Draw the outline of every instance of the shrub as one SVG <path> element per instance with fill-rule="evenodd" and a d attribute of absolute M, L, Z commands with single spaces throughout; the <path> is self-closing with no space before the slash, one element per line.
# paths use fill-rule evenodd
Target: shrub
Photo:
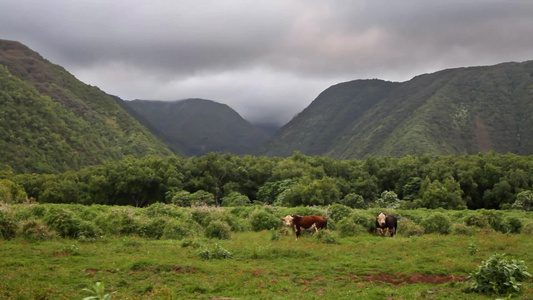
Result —
<path fill-rule="evenodd" d="M 40 220 L 36 219 L 31 219 L 22 223 L 21 230 L 21 235 L 26 238 L 32 240 L 46 240 L 54 238 L 57 234 L 54 231 L 49 229 L 49 227 Z"/>
<path fill-rule="evenodd" d="M 339 221 L 344 218 L 348 217 L 352 212 L 352 209 L 347 206 L 339 204 L 333 204 L 328 208 L 327 213 L 329 218 L 335 221 Z"/>
<path fill-rule="evenodd" d="M 398 233 L 408 237 L 415 236 L 420 236 L 424 234 L 424 228 L 410 220 L 409 218 L 404 217 L 399 220 L 398 225 Z"/>
<path fill-rule="evenodd" d="M 105 214 L 99 216 L 94 220 L 95 224 L 108 233 L 125 235 L 132 234 L 140 234 L 140 229 L 141 225 L 140 221 L 138 217 L 134 216 L 132 211 L 120 209 L 121 210 L 112 210 Z"/>
<path fill-rule="evenodd" d="M 505 219 L 505 223 L 509 226 L 505 226 L 508 228 L 508 232 L 511 233 L 515 233 L 517 234 L 521 232 L 523 225 L 523 224 L 520 219 L 516 218 L 518 217 L 510 216 L 512 217 L 508 217 Z"/>
<path fill-rule="evenodd" d="M 233 258 L 233 254 L 227 250 L 216 244 L 215 249 L 211 251 L 211 250 L 206 249 L 199 252 L 199 258 L 206 260 L 213 259 L 224 259 Z"/>
<path fill-rule="evenodd" d="M 482 215 L 486 218 L 489 225 L 495 230 L 500 232 L 507 233 L 509 228 L 508 229 L 508 225 L 503 218 L 502 215 L 501 211 L 487 210 L 482 210 Z"/>
<path fill-rule="evenodd" d="M 6 240 L 10 239 L 15 237 L 18 227 L 17 223 L 15 221 L 9 214 L 5 212 L 0 210 L 0 238 Z"/>
<path fill-rule="evenodd" d="M 222 221 L 216 220 L 212 222 L 205 228 L 204 233 L 206 237 L 210 238 L 225 239 L 225 240 L 230 239 L 231 233 L 231 229 L 229 225 Z"/>
<path fill-rule="evenodd" d="M 354 236 L 357 234 L 365 231 L 365 229 L 362 225 L 355 223 L 353 219 L 349 218 L 345 218 L 345 219 L 340 220 L 336 225 L 338 233 L 341 237 L 347 237 Z"/>
<path fill-rule="evenodd" d="M 524 261 L 516 261 L 518 260 L 508 258 L 505 254 L 495 254 L 476 268 L 478 269 L 469 275 L 472 282 L 469 290 L 471 291 L 485 293 L 494 293 L 499 294 L 520 292 L 522 286 L 517 282 L 523 280 L 526 278 L 531 276 L 527 271 Z"/>
<path fill-rule="evenodd" d="M 363 209 L 367 208 L 367 204 L 365 203 L 364 198 L 360 195 L 353 193 L 349 193 L 351 194 L 347 194 L 344 198 L 339 201 L 340 204 L 353 208 Z"/>
<path fill-rule="evenodd" d="M 171 219 L 167 223 L 163 229 L 161 239 L 176 239 L 180 240 L 187 237 L 193 236 L 197 230 L 196 231 L 191 223 L 197 224 L 194 222 L 184 222 L 180 220 Z"/>
<path fill-rule="evenodd" d="M 319 242 L 329 244 L 339 244 L 338 236 L 337 233 L 333 232 L 329 230 L 320 230 L 316 233 L 315 237 Z"/>
<path fill-rule="evenodd" d="M 259 209 L 250 215 L 250 223 L 253 231 L 269 230 L 273 228 L 277 228 L 281 225 L 281 221 L 279 217 L 262 209 Z"/>
<path fill-rule="evenodd" d="M 250 199 L 245 195 L 241 194 L 237 192 L 231 192 L 230 194 L 224 197 L 223 197 L 222 201 L 221 206 L 225 207 L 246 206 L 251 204 Z"/>
<path fill-rule="evenodd" d="M 69 238 L 76 238 L 79 234 L 82 229 L 86 229 L 85 223 L 82 227 L 82 220 L 73 213 L 72 211 L 61 208 L 50 208 L 44 217 L 44 222 L 54 230 L 62 237 Z"/>
<path fill-rule="evenodd" d="M 529 223 L 527 224 L 523 227 L 521 231 L 522 233 L 532 235 L 533 233 L 533 223 Z"/>
<path fill-rule="evenodd" d="M 470 226 L 474 226 L 480 228 L 485 228 L 489 227 L 488 219 L 480 213 L 475 213 L 466 217 L 465 220 L 464 219 L 466 225 Z"/>
<path fill-rule="evenodd" d="M 375 229 L 375 217 L 368 213 L 368 212 L 360 210 L 356 211 L 353 212 L 351 216 L 350 216 L 355 223 L 362 226 L 367 232 L 373 232 Z"/>
<path fill-rule="evenodd" d="M 451 231 L 451 222 L 448 217 L 444 214 L 440 212 L 436 212 L 427 216 L 424 220 L 422 224 L 424 228 L 424 232 L 428 234 L 434 233 L 443 234 L 449 234 Z"/>
<path fill-rule="evenodd" d="M 167 226 L 167 219 L 165 218 L 159 217 L 154 219 L 150 219 L 146 224 L 141 225 L 140 230 L 141 235 L 145 237 L 157 239 L 160 239 L 166 226 Z"/>
<path fill-rule="evenodd" d="M 475 227 L 469 226 L 464 223 L 457 223 L 453 225 L 453 232 L 458 235 L 472 236 L 478 233 L 479 231 L 479 229 Z"/>

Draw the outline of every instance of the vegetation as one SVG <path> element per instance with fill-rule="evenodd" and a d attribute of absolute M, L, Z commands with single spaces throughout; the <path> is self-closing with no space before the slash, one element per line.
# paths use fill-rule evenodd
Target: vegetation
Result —
<path fill-rule="evenodd" d="M 304 210 L 331 217 L 330 207 L 290 207 L 254 206 L 219 208 L 211 207 L 181 207 L 171 204 L 154 204 L 148 207 L 54 204 L 14 204 L 1 206 L 0 211 L 14 233 L 0 243 L 3 258 L 0 262 L 0 291 L 5 299 L 80 299 L 87 297 L 126 299 L 241 298 L 323 297 L 340 299 L 353 298 L 377 299 L 382 297 L 420 299 L 431 297 L 446 299 L 494 299 L 493 293 L 527 299 L 533 290 L 533 282 L 525 274 L 528 262 L 533 261 L 531 233 L 501 233 L 494 228 L 502 228 L 495 222 L 480 229 L 477 225 L 464 225 L 477 231 L 471 236 L 454 230 L 456 224 L 464 224 L 472 216 L 480 214 L 490 218 L 492 211 L 461 211 L 420 209 L 412 210 L 386 210 L 400 217 L 397 238 L 387 238 L 359 229 L 351 235 L 341 234 L 340 224 L 347 219 L 358 225 L 372 223 L 381 208 L 365 210 L 346 208 L 341 221 L 331 221 L 329 229 L 313 234 L 307 232 L 297 241 L 279 217 Z M 483 262 L 486 258 L 503 251 L 511 257 L 502 267 L 516 266 L 502 282 L 510 282 L 519 289 L 493 291 L 472 289 L 474 282 L 492 282 L 486 272 L 495 273 L 502 268 Z M 423 226 L 427 215 L 443 214 L 452 224 L 452 231 L 442 234 L 423 233 L 412 237 L 407 229 L 408 223 Z M 260 212 L 276 216 L 278 221 L 274 229 L 254 231 L 251 216 Z M 514 216 L 526 226 L 533 224 L 533 213 L 524 211 L 503 211 L 500 223 Z M 228 240 L 210 235 L 208 227 L 212 223 L 224 224 L 232 230 Z M 24 228 L 29 223 L 38 225 L 29 227 L 48 233 L 37 239 Z M 59 212 L 68 217 L 61 223 L 53 216 Z M 191 229 L 188 234 L 170 235 L 173 230 L 180 231 Z M 88 234 L 87 227 L 93 227 L 97 235 Z M 72 233 L 60 238 L 60 232 Z"/>
<path fill-rule="evenodd" d="M 452 69 L 418 76 L 407 82 L 397 83 L 378 80 L 356 80 L 335 85 L 325 90 L 305 109 L 281 129 L 274 137 L 273 141 L 265 146 L 261 154 L 286 157 L 297 151 L 307 155 L 319 155 L 342 159 L 361 159 L 368 155 L 402 156 L 427 154 L 438 155 L 453 154 L 457 155 L 472 154 L 493 150 L 499 153 L 513 153 L 523 155 L 533 154 L 533 104 L 530 91 L 533 84 L 533 60 L 522 63 L 508 63 L 491 66 Z"/>
<path fill-rule="evenodd" d="M 200 156 L 212 152 L 240 154 L 251 154 L 260 146 L 267 142 L 270 137 L 267 133 L 244 120 L 238 113 L 228 106 L 208 100 L 198 99 L 188 99 L 179 101 L 150 101 L 146 100 L 124 101 L 124 106 L 127 106 L 127 110 L 147 120 L 155 129 L 150 131 L 162 138 L 176 154 L 181 152 L 186 156 Z"/>
<path fill-rule="evenodd" d="M 477 209 L 509 209 L 530 210 L 533 185 L 533 156 L 503 155 L 492 152 L 485 154 L 458 156 L 444 156 L 368 157 L 364 160 L 348 160 L 342 161 L 321 157 L 311 157 L 296 153 L 288 158 L 255 157 L 213 153 L 200 157 L 147 157 L 140 159 L 129 157 L 119 161 L 54 175 L 46 174 L 15 174 L 9 171 L 0 172 L 0 201 L 8 203 L 21 203 L 30 199 L 39 203 L 65 203 L 146 206 L 159 202 L 188 206 L 203 204 L 228 207 L 261 204 L 290 207 L 340 204 L 353 208 L 370 208 L 377 207 L 410 209 L 414 208 Z"/>
<path fill-rule="evenodd" d="M 121 159 L 128 155 L 143 157 L 147 155 L 170 155 L 171 151 L 115 103 L 113 99 L 97 88 L 86 85 L 57 65 L 53 65 L 26 47 L 16 42 L 0 40 L 0 169 L 11 169 L 17 173 L 56 173 L 79 169 L 83 167 Z"/>

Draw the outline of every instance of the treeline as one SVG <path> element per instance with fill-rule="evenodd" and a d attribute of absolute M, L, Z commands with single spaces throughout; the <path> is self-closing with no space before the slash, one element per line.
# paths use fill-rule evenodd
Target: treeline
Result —
<path fill-rule="evenodd" d="M 128 157 L 124 160 L 55 175 L 29 174 L 14 174 L 6 170 L 0 174 L 0 201 L 15 203 L 31 199 L 40 203 L 64 203 L 146 206 L 158 202 L 189 206 L 200 203 L 218 206 L 239 206 L 251 204 L 266 204 L 286 207 L 340 204 L 355 208 L 383 207 L 409 209 L 415 208 L 476 209 L 505 209 L 514 207 L 529 210 L 533 201 L 533 156 L 505 155 L 490 152 L 485 154 L 458 156 L 444 156 L 368 157 L 363 160 L 337 160 L 325 157 L 303 155 L 297 152 L 287 158 L 258 157 L 211 153 L 201 157 L 186 158 L 174 156 L 166 158 L 156 157 L 147 157 L 140 159 Z"/>

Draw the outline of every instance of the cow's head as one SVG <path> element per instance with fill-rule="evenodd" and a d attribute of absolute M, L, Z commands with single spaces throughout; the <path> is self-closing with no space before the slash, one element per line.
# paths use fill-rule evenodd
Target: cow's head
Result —
<path fill-rule="evenodd" d="M 282 218 L 283 221 L 286 226 L 292 226 L 293 224 L 294 218 L 290 215 L 285 216 L 287 217 Z"/>
<path fill-rule="evenodd" d="M 380 213 L 376 218 L 376 219 L 378 223 L 381 227 L 384 227 L 386 223 L 386 215 L 384 213 Z"/>

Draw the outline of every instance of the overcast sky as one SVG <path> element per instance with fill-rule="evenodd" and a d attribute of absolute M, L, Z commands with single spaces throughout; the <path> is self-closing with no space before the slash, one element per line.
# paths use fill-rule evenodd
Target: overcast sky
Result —
<path fill-rule="evenodd" d="M 0 0 L 0 39 L 18 40 L 51 61 L 64 67 L 82 81 L 125 99 L 174 100 L 189 98 L 204 98 L 227 104 L 249 121 L 256 122 L 285 123 L 311 103 L 320 93 L 331 85 L 351 80 L 376 78 L 393 81 L 406 81 L 417 75 L 447 68 L 495 64 L 510 61 L 520 62 L 533 59 L 533 0 L 455 0 L 438 1 L 416 0 L 389 1 L 278 0 L 259 1 L 229 0 L 219 1 L 189 0 L 91 0 Z"/>

